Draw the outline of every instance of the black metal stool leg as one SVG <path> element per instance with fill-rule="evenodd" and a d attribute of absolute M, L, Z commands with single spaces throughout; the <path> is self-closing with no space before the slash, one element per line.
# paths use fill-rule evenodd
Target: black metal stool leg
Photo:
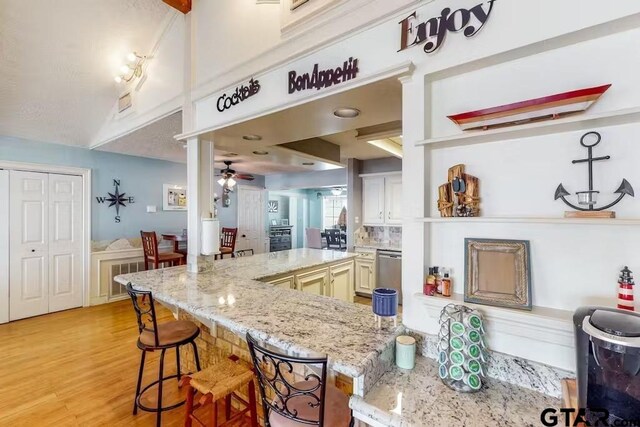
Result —
<path fill-rule="evenodd" d="M 166 349 L 162 349 L 160 358 L 159 371 L 158 393 L 156 426 L 161 427 L 161 415 L 163 410 L 162 405 L 163 378 L 164 358 Z"/>
<path fill-rule="evenodd" d="M 178 345 L 176 348 L 176 354 L 177 372 L 177 379 L 179 383 L 181 379 L 180 354 L 180 348 Z"/>
<path fill-rule="evenodd" d="M 197 371 L 200 371 L 201 369 L 197 347 L 197 346 L 194 340 L 191 343 L 193 347 L 195 360 Z"/>
<path fill-rule="evenodd" d="M 139 371 L 135 396 L 134 401 L 133 415 L 137 414 L 138 407 L 137 402 L 139 397 L 145 362 L 146 351 L 142 350 L 141 360 L 140 362 Z"/>

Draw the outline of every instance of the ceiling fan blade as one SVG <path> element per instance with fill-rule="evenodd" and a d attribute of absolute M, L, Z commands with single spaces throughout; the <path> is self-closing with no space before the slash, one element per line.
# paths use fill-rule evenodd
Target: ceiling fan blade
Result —
<path fill-rule="evenodd" d="M 247 180 L 251 181 L 255 179 L 256 178 L 252 175 L 248 174 L 236 174 L 235 178 L 243 180 Z"/>

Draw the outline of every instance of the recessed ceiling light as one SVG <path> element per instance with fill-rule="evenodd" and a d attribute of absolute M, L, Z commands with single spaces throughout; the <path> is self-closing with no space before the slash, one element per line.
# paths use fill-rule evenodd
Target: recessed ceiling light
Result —
<path fill-rule="evenodd" d="M 251 134 L 249 135 L 245 135 L 242 137 L 244 140 L 251 141 L 258 141 L 262 140 L 262 137 L 259 135 Z"/>
<path fill-rule="evenodd" d="M 253 151 L 253 154 L 256 155 L 267 155 L 270 154 L 266 151 Z"/>
<path fill-rule="evenodd" d="M 354 118 L 359 116 L 361 112 L 358 109 L 350 107 L 344 107 L 342 108 L 338 108 L 333 112 L 334 116 L 338 117 L 339 118 Z"/>
<path fill-rule="evenodd" d="M 221 156 L 226 157 L 235 157 L 239 155 L 237 153 L 229 152 L 224 154 Z"/>
<path fill-rule="evenodd" d="M 307 166 L 312 166 L 316 164 L 313 162 L 303 162 L 302 165 Z"/>

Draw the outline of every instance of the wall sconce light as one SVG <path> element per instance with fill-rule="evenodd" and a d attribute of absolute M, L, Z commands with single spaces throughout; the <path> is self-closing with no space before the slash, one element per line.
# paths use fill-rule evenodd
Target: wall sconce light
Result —
<path fill-rule="evenodd" d="M 135 52 L 130 52 L 126 57 L 127 63 L 122 65 L 120 68 L 120 75 L 118 75 L 113 79 L 118 83 L 124 82 L 128 83 L 137 78 L 142 77 L 143 71 L 142 67 L 148 57 L 139 55 Z"/>

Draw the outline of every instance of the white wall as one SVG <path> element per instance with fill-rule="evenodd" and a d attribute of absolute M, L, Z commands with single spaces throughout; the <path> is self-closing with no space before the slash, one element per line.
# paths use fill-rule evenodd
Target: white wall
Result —
<path fill-rule="evenodd" d="M 160 29 L 154 44 L 150 46 L 148 52 L 139 52 L 151 55 L 145 66 L 145 74 L 146 78 L 142 85 L 135 84 L 130 86 L 120 85 L 123 93 L 131 89 L 133 107 L 118 114 L 116 99 L 112 110 L 98 134 L 93 138 L 91 146 L 95 147 L 112 140 L 120 137 L 181 109 L 183 105 L 183 81 L 185 54 L 184 56 L 185 18 L 180 12 L 169 13 Z"/>

